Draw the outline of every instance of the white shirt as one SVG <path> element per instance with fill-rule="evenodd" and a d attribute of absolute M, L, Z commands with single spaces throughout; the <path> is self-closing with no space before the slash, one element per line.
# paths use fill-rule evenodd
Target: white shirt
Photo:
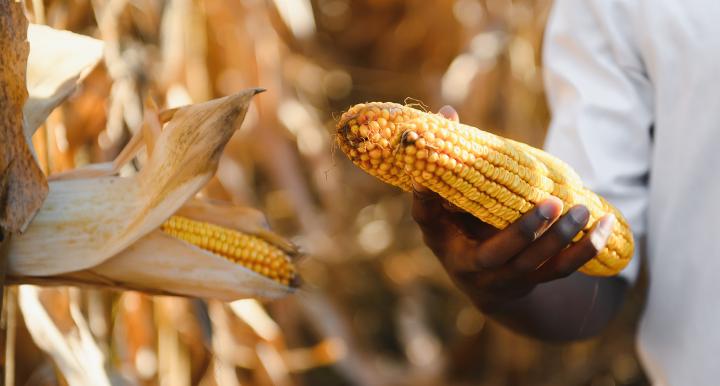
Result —
<path fill-rule="evenodd" d="M 604 196 L 624 213 L 637 236 L 647 235 L 647 259 L 650 281 L 647 303 L 639 328 L 638 345 L 642 362 L 654 385 L 720 385 L 720 209 L 720 0 L 556 0 L 547 28 L 544 48 L 545 80 L 553 117 L 545 148 L 573 166 L 591 188 Z"/>

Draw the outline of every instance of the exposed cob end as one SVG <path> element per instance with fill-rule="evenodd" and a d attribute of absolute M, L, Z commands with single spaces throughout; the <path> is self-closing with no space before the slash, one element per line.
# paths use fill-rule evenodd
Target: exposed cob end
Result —
<path fill-rule="evenodd" d="M 403 172 L 404 167 L 401 148 L 402 134 L 408 129 L 404 123 L 417 118 L 419 111 L 405 108 L 401 105 L 393 103 L 374 102 L 355 105 L 342 115 L 337 125 L 337 143 L 346 155 L 358 166 L 372 175 L 388 183 L 399 187 L 409 192 L 412 188 L 410 176 Z"/>
<path fill-rule="evenodd" d="M 621 213 L 599 196 L 585 188 L 576 173 L 564 162 L 539 149 L 485 132 L 476 128 L 448 120 L 439 115 L 428 113 L 395 103 L 373 102 L 352 106 L 338 121 L 336 139 L 340 147 L 353 163 L 377 178 L 408 191 L 412 189 L 412 182 L 427 187 L 457 206 L 496 228 L 503 229 L 550 195 L 554 195 L 563 201 L 565 211 L 577 204 L 585 205 L 590 213 L 590 219 L 584 231 L 590 230 L 597 220 L 607 213 L 613 213 L 617 219 L 606 247 L 596 257 L 581 268 L 581 272 L 596 276 L 612 276 L 627 265 L 633 253 L 633 239 L 628 225 Z"/>
<path fill-rule="evenodd" d="M 295 281 L 295 267 L 290 257 L 279 248 L 259 237 L 205 222 L 193 220 L 183 216 L 172 216 L 161 225 L 161 230 L 169 235 L 194 245 L 202 249 L 225 258 L 244 267 L 287 286 L 293 285 Z"/>

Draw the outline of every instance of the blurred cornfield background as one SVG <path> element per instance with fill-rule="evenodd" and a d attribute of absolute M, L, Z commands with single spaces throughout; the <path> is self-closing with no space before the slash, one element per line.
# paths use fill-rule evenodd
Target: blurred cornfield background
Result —
<path fill-rule="evenodd" d="M 95 289 L 43 288 L 41 299 L 61 331 L 67 321 L 85 320 L 115 385 L 196 385 L 647 385 L 634 350 L 634 328 L 642 302 L 640 290 L 633 294 L 621 315 L 599 339 L 571 344 L 545 344 L 519 336 L 485 319 L 451 283 L 440 265 L 422 243 L 419 232 L 409 215 L 410 196 L 376 181 L 351 165 L 333 144 L 334 121 L 344 109 L 355 103 L 374 100 L 421 103 L 433 110 L 451 103 L 466 123 L 541 147 L 549 117 L 543 94 L 540 48 L 550 0 L 80 0 L 28 0 L 25 4 L 30 21 L 102 39 L 106 43 L 104 59 L 69 100 L 56 110 L 33 139 L 42 166 L 51 174 L 88 163 L 111 161 L 129 139 L 142 117 L 143 98 L 150 94 L 164 106 L 176 106 L 231 94 L 243 88 L 259 86 L 269 90 L 255 99 L 247 118 L 226 149 L 216 176 L 203 192 L 204 196 L 261 209 L 276 232 L 290 237 L 306 252 L 300 268 L 304 283 L 299 293 L 267 305 L 248 300 L 228 303 Z M 17 385 L 65 385 L 56 363 L 33 344 L 10 288 L 6 304 L 7 346 L 6 367 Z"/>

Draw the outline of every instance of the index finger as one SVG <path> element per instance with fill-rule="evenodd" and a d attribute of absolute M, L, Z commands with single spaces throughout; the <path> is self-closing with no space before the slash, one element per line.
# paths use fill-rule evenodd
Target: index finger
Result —
<path fill-rule="evenodd" d="M 427 246 L 439 257 L 443 257 L 448 247 L 448 242 L 453 234 L 459 232 L 450 218 L 450 214 L 444 206 L 444 199 L 437 194 L 428 189 L 418 185 L 413 185 L 413 200 L 411 213 L 413 218 L 417 223 L 422 231 L 424 240 Z"/>

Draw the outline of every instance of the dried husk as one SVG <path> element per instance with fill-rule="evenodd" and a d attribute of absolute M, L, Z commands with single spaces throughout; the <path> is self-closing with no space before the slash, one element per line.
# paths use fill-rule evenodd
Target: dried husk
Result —
<path fill-rule="evenodd" d="M 205 185 L 215 172 L 223 148 L 244 117 L 250 100 L 261 89 L 247 89 L 237 94 L 203 103 L 179 108 L 162 132 L 148 161 L 137 175 L 130 177 L 105 177 L 51 181 L 49 195 L 35 219 L 22 236 L 14 238 L 10 245 L 9 260 L 9 273 L 15 276 L 47 276 L 82 270 L 96 266 L 122 251 L 145 235 L 154 230 Z"/>
<path fill-rule="evenodd" d="M 148 144 L 149 158 L 138 175 L 130 177 L 115 176 L 118 164 L 93 164 L 50 180 L 50 194 L 26 233 L 14 239 L 9 248 L 9 281 L 14 283 L 61 284 L 103 286 L 156 293 L 232 300 L 247 297 L 275 299 L 292 292 L 293 288 L 285 286 L 219 256 L 167 235 L 156 228 L 174 213 L 260 236 L 293 256 L 298 254 L 293 245 L 267 229 L 264 217 L 259 211 L 215 202 L 211 203 L 190 199 L 214 174 L 225 144 L 242 121 L 250 100 L 261 89 L 249 89 L 232 96 L 163 112 L 161 121 L 169 121 L 155 142 Z M 55 108 L 70 96 L 77 86 L 102 57 L 103 43 L 93 38 L 37 25 L 30 25 L 28 35 L 31 51 L 28 61 L 28 79 L 29 98 L 24 105 L 24 134 L 28 139 Z"/>

